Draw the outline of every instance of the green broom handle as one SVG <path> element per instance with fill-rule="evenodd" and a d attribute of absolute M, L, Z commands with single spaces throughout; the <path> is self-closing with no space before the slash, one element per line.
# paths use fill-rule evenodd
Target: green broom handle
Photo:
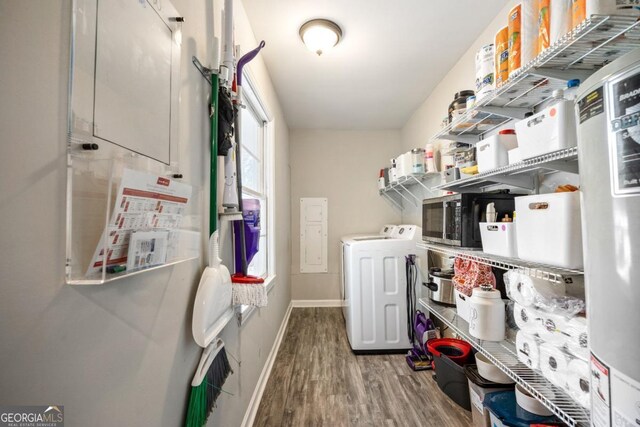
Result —
<path fill-rule="evenodd" d="M 209 224 L 209 235 L 211 236 L 217 229 L 217 171 L 218 157 L 217 153 L 218 125 L 218 103 L 219 79 L 217 73 L 211 73 L 211 104 L 212 110 L 210 120 L 211 135 L 210 136 L 211 145 L 210 174 L 210 201 Z"/>

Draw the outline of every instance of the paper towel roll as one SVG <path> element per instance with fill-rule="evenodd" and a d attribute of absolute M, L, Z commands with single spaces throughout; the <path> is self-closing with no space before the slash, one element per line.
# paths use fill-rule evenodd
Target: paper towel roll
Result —
<path fill-rule="evenodd" d="M 559 348 L 548 343 L 544 343 L 539 346 L 540 356 L 540 369 L 545 378 L 560 388 L 567 389 L 567 371 L 569 362 L 566 354 Z"/>
<path fill-rule="evenodd" d="M 496 33 L 494 42 L 495 48 L 495 65 L 496 71 L 495 75 L 496 87 L 499 87 L 507 81 L 509 72 L 508 55 L 509 48 L 508 35 L 508 27 L 505 26 Z"/>
<path fill-rule="evenodd" d="M 538 333 L 541 329 L 541 317 L 539 313 L 534 308 L 524 307 L 516 302 L 514 305 L 513 316 L 516 324 L 520 330 L 527 332 L 531 334 Z"/>
<path fill-rule="evenodd" d="M 587 319 L 582 316 L 577 316 L 570 319 L 567 323 L 567 328 L 565 332 L 568 336 L 566 342 L 567 348 L 570 353 L 575 356 L 586 361 L 589 360 L 588 333 L 587 332 Z"/>
<path fill-rule="evenodd" d="M 544 313 L 540 312 L 541 320 L 541 326 L 538 331 L 538 334 L 541 340 L 554 346 L 561 347 L 566 344 L 568 337 L 566 333 L 568 329 L 567 320 L 562 316 L 549 313 Z"/>
<path fill-rule="evenodd" d="M 635 0 L 572 0 L 572 27 L 575 27 L 581 24 L 584 20 L 592 15 L 615 15 L 640 16 L 640 7 Z"/>
<path fill-rule="evenodd" d="M 510 299 L 524 306 L 529 306 L 536 305 L 539 301 L 544 306 L 549 306 L 550 300 L 556 297 L 564 296 L 566 292 L 565 284 L 559 283 L 553 283 L 549 281 L 533 278 L 527 275 L 521 273 L 517 270 L 511 270 L 504 274 L 504 280 L 507 286 L 507 293 Z"/>
<path fill-rule="evenodd" d="M 541 53 L 550 46 L 550 0 L 539 0 L 538 7 L 538 36 L 537 51 L 539 55 Z"/>
<path fill-rule="evenodd" d="M 476 95 L 477 101 L 479 101 L 492 93 L 495 88 L 495 48 L 493 44 L 487 44 L 489 45 L 482 46 L 476 54 L 475 62 L 476 70 Z"/>
<path fill-rule="evenodd" d="M 535 337 L 521 330 L 516 333 L 516 349 L 519 360 L 532 369 L 538 369 L 539 365 L 539 346 Z"/>
<path fill-rule="evenodd" d="M 561 38 L 570 30 L 572 23 L 572 12 L 571 14 L 572 7 L 571 0 L 552 0 L 550 4 L 550 40 L 551 46 Z"/>
<path fill-rule="evenodd" d="M 511 9 L 508 19 L 508 34 L 509 40 L 508 44 L 509 48 L 508 58 L 509 66 L 509 77 L 517 72 L 521 67 L 525 65 L 536 57 L 537 53 L 538 19 L 538 0 L 524 0 Z"/>
<path fill-rule="evenodd" d="M 590 371 L 589 364 L 585 361 L 578 359 L 574 359 L 569 362 L 567 372 L 567 385 L 569 390 L 569 394 L 582 406 L 585 408 L 590 408 Z"/>

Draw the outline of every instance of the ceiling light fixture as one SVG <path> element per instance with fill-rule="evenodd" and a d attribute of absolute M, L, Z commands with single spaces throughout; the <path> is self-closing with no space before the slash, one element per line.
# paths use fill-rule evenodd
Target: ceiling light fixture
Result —
<path fill-rule="evenodd" d="M 329 20 L 323 19 L 314 19 L 305 23 L 300 27 L 299 34 L 302 40 L 308 49 L 316 53 L 320 56 L 324 51 L 329 49 L 338 44 L 342 37 L 342 30 L 337 24 Z"/>

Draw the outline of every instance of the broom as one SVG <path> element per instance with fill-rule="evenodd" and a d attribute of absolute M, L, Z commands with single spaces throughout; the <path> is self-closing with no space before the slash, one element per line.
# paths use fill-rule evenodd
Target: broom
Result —
<path fill-rule="evenodd" d="M 187 414 L 186 423 L 186 427 L 202 427 L 206 422 L 214 406 L 215 402 L 222 390 L 219 386 L 223 384 L 230 373 L 233 373 L 226 354 L 223 341 L 221 339 L 217 339 L 204 349 L 202 356 L 191 385 L 191 392 Z"/>
<path fill-rule="evenodd" d="M 212 342 L 204 349 L 197 369 L 191 384 L 191 390 L 185 423 L 186 427 L 202 427 L 205 423 L 214 406 L 216 400 L 222 390 L 222 386 L 228 376 L 232 372 L 222 340 L 218 338 Z M 212 94 L 211 101 L 211 136 L 210 207 L 210 226 L 211 238 L 216 239 L 217 219 L 217 136 L 218 128 L 217 118 L 218 110 L 218 88 L 219 82 L 217 73 L 211 73 Z M 218 248 L 216 243 L 215 253 L 211 258 L 219 261 Z"/>

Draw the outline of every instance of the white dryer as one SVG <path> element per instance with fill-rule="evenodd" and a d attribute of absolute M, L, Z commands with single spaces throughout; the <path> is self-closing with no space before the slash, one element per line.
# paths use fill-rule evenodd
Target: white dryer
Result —
<path fill-rule="evenodd" d="M 344 255 L 344 242 L 347 241 L 376 240 L 390 239 L 397 232 L 398 226 L 390 224 L 384 224 L 378 233 L 360 234 L 343 236 L 340 243 L 341 247 L 340 253 Z M 345 276 L 344 271 L 344 256 L 341 256 L 340 276 L 341 278 L 340 290 L 341 294 L 343 317 L 346 316 L 344 303 L 345 299 L 345 284 L 344 280 Z"/>
<path fill-rule="evenodd" d="M 343 311 L 348 339 L 354 352 L 380 352 L 410 349 L 407 331 L 406 283 L 405 256 L 416 253 L 416 243 L 421 240 L 422 231 L 420 227 L 413 225 L 399 225 L 389 236 L 347 237 L 342 239 L 342 255 Z"/>

